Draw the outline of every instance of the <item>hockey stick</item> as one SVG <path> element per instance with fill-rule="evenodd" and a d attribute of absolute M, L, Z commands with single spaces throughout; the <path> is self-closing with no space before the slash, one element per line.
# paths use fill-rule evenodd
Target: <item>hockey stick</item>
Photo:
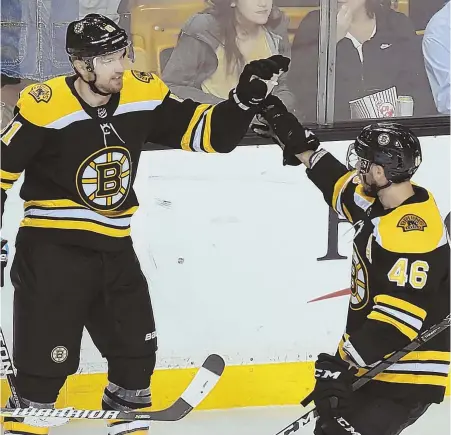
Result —
<path fill-rule="evenodd" d="M 38 417 L 52 417 L 70 419 L 91 419 L 142 420 L 165 421 L 176 421 L 182 419 L 204 399 L 212 390 L 220 379 L 225 367 L 225 362 L 219 355 L 211 354 L 207 358 L 191 382 L 179 398 L 169 407 L 163 410 L 146 412 L 142 411 L 131 411 L 79 410 L 71 408 L 65 409 L 47 409 L 25 408 L 20 409 L 0 408 L 0 416 L 5 416 L 21 418 L 29 416 Z"/>
<path fill-rule="evenodd" d="M 18 394 L 16 384 L 14 371 L 12 362 L 9 353 L 1 326 L 0 327 L 0 352 L 1 366 L 0 373 L 7 376 L 6 377 L 11 391 L 11 395 L 14 406 L 20 408 L 22 403 Z"/>
<path fill-rule="evenodd" d="M 397 351 L 376 365 L 352 384 L 353 391 L 357 390 L 367 383 L 377 375 L 398 361 L 407 354 L 413 351 L 443 331 L 450 327 L 450 318 L 451 314 L 449 314 L 443 321 L 433 326 L 421 334 L 414 340 L 402 349 Z M 312 409 L 283 429 L 274 435 L 288 435 L 296 432 L 301 428 L 305 427 L 309 423 L 315 420 L 317 416 L 316 412 L 316 408 L 312 408 Z M 300 403 L 304 406 L 311 402 L 311 393 Z"/>

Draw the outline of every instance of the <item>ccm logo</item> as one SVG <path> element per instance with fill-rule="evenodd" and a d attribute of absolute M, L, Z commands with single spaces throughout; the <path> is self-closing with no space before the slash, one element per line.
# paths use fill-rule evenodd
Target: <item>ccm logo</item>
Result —
<path fill-rule="evenodd" d="M 341 373 L 340 371 L 334 372 L 329 371 L 331 370 L 327 370 L 315 369 L 315 378 L 326 379 L 337 379 L 340 377 Z"/>
<path fill-rule="evenodd" d="M 156 338 L 156 331 L 154 331 L 151 333 L 146 334 L 145 339 L 145 341 L 148 341 L 153 339 Z"/>
<path fill-rule="evenodd" d="M 361 433 L 356 431 L 344 418 L 341 417 L 337 419 L 337 422 L 348 432 L 352 435 L 361 435 Z"/>

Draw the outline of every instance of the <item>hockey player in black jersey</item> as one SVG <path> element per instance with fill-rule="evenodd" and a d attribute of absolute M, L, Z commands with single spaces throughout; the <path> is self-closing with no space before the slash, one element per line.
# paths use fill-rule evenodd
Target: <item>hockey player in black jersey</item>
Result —
<path fill-rule="evenodd" d="M 2 212 L 8 190 L 25 170 L 21 193 L 25 210 L 16 241 L 16 252 L 11 271 L 11 279 L 14 286 L 14 362 L 17 369 L 17 387 L 24 406 L 52 407 L 67 377 L 78 369 L 83 326 L 87 328 L 95 344 L 108 362 L 108 385 L 104 391 L 102 407 L 117 410 L 143 409 L 151 405 L 150 379 L 155 366 L 157 343 L 153 313 L 147 284 L 134 251 L 130 234 L 130 220 L 139 206 L 133 187 L 142 146 L 148 141 L 187 151 L 228 153 L 234 149 L 247 131 L 251 121 L 267 94 L 266 80 L 288 69 L 289 59 L 278 56 L 251 62 L 244 69 L 236 89 L 231 90 L 229 99 L 216 105 L 202 104 L 177 98 L 156 75 L 128 69 L 132 50 L 125 31 L 103 15 L 91 14 L 67 27 L 67 51 L 76 72 L 75 76 L 59 77 L 24 89 L 17 104 L 15 116 L 1 135 L 1 178 Z M 108 432 L 112 435 L 147 433 L 149 422 L 110 422 Z M 4 424 L 4 434 L 46 434 L 47 430 L 9 419 Z M 7 248 L 2 240 L 2 269 Z"/>
<path fill-rule="evenodd" d="M 282 146 L 284 164 L 296 166 L 302 163 L 307 167 L 308 178 L 320 189 L 326 201 L 341 217 L 347 219 L 355 228 L 351 273 L 351 294 L 346 329 L 335 355 L 320 354 L 315 364 L 316 382 L 313 397 L 319 416 L 315 431 L 315 435 L 397 435 L 417 420 L 431 404 L 442 402 L 449 377 L 450 349 L 448 329 L 380 374 L 356 392 L 352 392 L 351 385 L 356 376 L 361 376 L 374 364 L 405 346 L 421 332 L 446 317 L 450 310 L 449 285 L 450 252 L 446 230 L 432 193 L 410 181 L 420 165 L 422 158 L 419 140 L 413 132 L 396 123 L 375 123 L 364 128 L 354 143 L 349 147 L 346 167 L 330 153 L 320 148 L 320 142 L 314 134 L 304 128 L 275 96 L 267 99 L 263 115 L 269 130 L 255 129 L 257 133 L 271 136 Z"/>

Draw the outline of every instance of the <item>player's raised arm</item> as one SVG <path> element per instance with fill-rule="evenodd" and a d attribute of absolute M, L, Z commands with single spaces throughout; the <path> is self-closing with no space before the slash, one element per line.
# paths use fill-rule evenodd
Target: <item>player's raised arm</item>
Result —
<path fill-rule="evenodd" d="M 304 128 L 294 115 L 288 111 L 280 99 L 271 95 L 266 100 L 260 118 L 263 123 L 267 124 L 267 131 L 256 124 L 252 126 L 253 130 L 260 135 L 273 138 L 283 149 L 283 165 L 297 166 L 303 163 L 307 168 L 307 174 L 316 186 L 321 190 L 327 203 L 344 218 L 353 221 L 351 208 L 347 204 L 347 198 L 351 196 L 356 186 L 353 182 L 356 173 L 351 171 L 331 154 L 325 150 L 320 148 L 320 143 L 314 133 Z"/>
<path fill-rule="evenodd" d="M 149 141 L 158 143 L 175 148 L 180 148 L 187 151 L 228 153 L 233 150 L 245 135 L 253 118 L 263 103 L 268 91 L 268 87 L 264 81 L 270 81 L 273 76 L 288 71 L 289 59 L 280 55 L 276 55 L 269 58 L 253 61 L 246 65 L 240 77 L 237 87 L 230 91 L 229 99 L 215 105 L 201 104 L 188 99 L 183 101 L 171 93 L 165 83 L 158 78 L 154 76 L 160 87 L 160 94 L 163 101 L 156 109 L 159 128 L 153 130 L 149 136 Z"/>

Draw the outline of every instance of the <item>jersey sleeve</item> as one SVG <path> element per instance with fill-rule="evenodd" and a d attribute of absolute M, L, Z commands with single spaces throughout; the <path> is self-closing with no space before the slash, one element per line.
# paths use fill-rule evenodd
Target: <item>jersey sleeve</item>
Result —
<path fill-rule="evenodd" d="M 15 116 L 4 129 L 1 134 L 1 188 L 2 216 L 4 209 L 5 203 L 7 196 L 7 190 L 11 188 L 41 148 L 44 142 L 45 132 L 45 128 L 37 125 L 29 121 L 31 113 L 39 109 L 34 100 L 29 98 L 28 91 L 28 87 L 23 91 L 15 109 Z"/>
<path fill-rule="evenodd" d="M 190 99 L 182 100 L 172 93 L 164 82 L 155 75 L 155 79 L 159 82 L 160 90 L 163 101 L 155 110 L 157 117 L 158 128 L 151 131 L 148 138 L 150 142 L 158 143 L 169 147 L 188 151 L 214 153 L 214 152 L 225 153 L 232 151 L 239 143 L 247 132 L 254 115 L 254 111 L 241 109 L 233 100 L 227 100 L 214 105 L 197 103 Z"/>
<path fill-rule="evenodd" d="M 449 269 L 450 253 L 446 229 L 437 211 L 436 216 L 428 219 L 414 213 L 401 215 L 397 212 L 388 222 L 377 224 L 374 231 L 375 242 L 372 249 L 371 257 L 379 288 L 372 290 L 379 294 L 373 298 L 372 310 L 368 315 L 362 328 L 352 333 L 343 345 L 343 351 L 361 367 L 367 366 L 404 347 L 416 338 L 423 329 L 425 323 L 432 324 L 444 320 L 438 314 L 441 303 L 447 305 L 449 288 Z"/>
<path fill-rule="evenodd" d="M 321 191 L 327 204 L 335 210 L 341 218 L 346 219 L 351 223 L 354 221 L 352 213 L 355 205 L 354 200 L 354 192 L 358 184 L 358 179 L 355 171 L 348 171 L 345 165 L 328 152 L 324 150 L 319 150 L 311 157 L 311 168 L 307 170 L 307 176 Z"/>

